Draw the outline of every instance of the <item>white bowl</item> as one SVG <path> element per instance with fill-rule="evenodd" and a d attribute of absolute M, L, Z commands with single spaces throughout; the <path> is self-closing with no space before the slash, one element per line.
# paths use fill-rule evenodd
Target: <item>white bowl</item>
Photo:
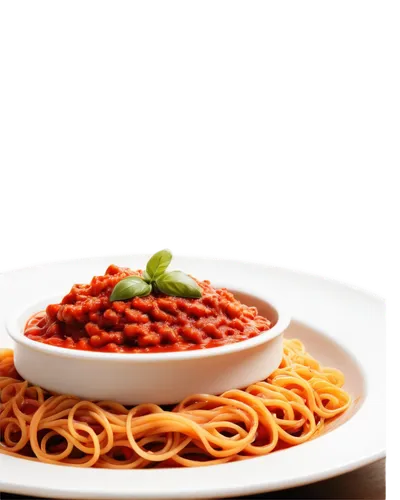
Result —
<path fill-rule="evenodd" d="M 23 333 L 26 322 L 31 315 L 46 308 L 48 304 L 60 302 L 60 297 L 52 297 L 20 310 L 10 316 L 6 322 L 7 331 L 15 342 L 14 354 L 16 368 L 23 378 L 50 391 L 65 394 L 72 394 L 88 400 L 111 400 L 130 405 L 148 402 L 159 404 L 171 404 L 180 401 L 189 395 L 199 393 L 219 394 L 233 388 L 242 388 L 264 379 L 278 367 L 282 358 L 283 342 L 283 334 L 290 321 L 289 317 L 273 302 L 265 298 L 234 291 L 235 296 L 243 303 L 257 307 L 260 314 L 265 316 L 272 321 L 273 327 L 253 338 L 228 345 L 219 347 L 177 352 L 159 353 L 110 353 L 82 351 L 48 345 L 27 338 Z"/>

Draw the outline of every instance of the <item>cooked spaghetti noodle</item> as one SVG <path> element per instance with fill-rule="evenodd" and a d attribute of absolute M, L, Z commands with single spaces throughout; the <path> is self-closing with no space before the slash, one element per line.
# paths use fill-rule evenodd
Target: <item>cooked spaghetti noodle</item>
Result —
<path fill-rule="evenodd" d="M 126 469 L 179 466 L 189 467 L 224 463 L 267 454 L 275 450 L 303 443 L 323 429 L 325 422 L 346 410 L 350 404 L 350 396 L 343 388 L 344 376 L 339 370 L 322 367 L 305 349 L 299 339 L 284 340 L 284 353 L 280 367 L 264 381 L 252 384 L 244 390 L 232 389 L 219 396 L 200 394 L 190 396 L 173 408 L 162 408 L 154 404 L 143 404 L 130 408 L 111 401 L 91 402 L 67 395 L 52 395 L 39 387 L 30 385 L 18 377 L 13 364 L 12 350 L 0 350 L 0 453 L 46 463 L 83 467 Z"/>

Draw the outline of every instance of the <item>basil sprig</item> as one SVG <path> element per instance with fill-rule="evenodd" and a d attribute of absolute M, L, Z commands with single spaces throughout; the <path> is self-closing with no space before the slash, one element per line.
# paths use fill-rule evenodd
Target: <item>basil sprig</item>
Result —
<path fill-rule="evenodd" d="M 152 290 L 158 290 L 167 295 L 188 298 L 200 298 L 202 295 L 201 289 L 191 277 L 181 271 L 177 271 L 165 272 L 172 259 L 172 253 L 168 250 L 161 250 L 152 256 L 148 262 L 142 278 L 138 276 L 130 276 L 117 283 L 112 292 L 109 301 L 126 300 L 136 297 L 145 296 L 150 294 Z"/>

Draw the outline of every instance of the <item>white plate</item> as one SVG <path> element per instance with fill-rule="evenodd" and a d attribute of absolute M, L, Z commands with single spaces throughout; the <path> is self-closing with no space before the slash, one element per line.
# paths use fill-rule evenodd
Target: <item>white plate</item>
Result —
<path fill-rule="evenodd" d="M 351 392 L 355 402 L 352 408 L 338 419 L 328 428 L 329 432 L 307 443 L 262 457 L 234 463 L 205 467 L 181 469 L 134 470 L 83 469 L 43 464 L 0 455 L 0 491 L 57 498 L 134 499 L 142 498 L 153 499 L 203 498 L 235 496 L 277 490 L 322 480 L 354 469 L 383 457 L 385 451 L 385 307 L 382 300 L 339 283 L 287 270 L 236 262 L 182 257 L 174 259 L 173 266 L 189 272 L 199 278 L 225 283 L 232 288 L 247 286 L 254 292 L 263 292 L 285 303 L 294 320 L 286 336 L 297 337 L 304 341 L 308 350 L 322 362 L 343 369 L 347 380 L 345 388 Z M 50 264 L 0 275 L 0 320 L 2 324 L 8 312 L 19 304 L 33 302 L 39 297 L 69 291 L 73 283 L 86 282 L 94 275 L 102 274 L 110 263 L 140 268 L 147 260 L 147 255 L 105 257 Z M 13 346 L 2 327 L 0 331 L 0 346 Z"/>

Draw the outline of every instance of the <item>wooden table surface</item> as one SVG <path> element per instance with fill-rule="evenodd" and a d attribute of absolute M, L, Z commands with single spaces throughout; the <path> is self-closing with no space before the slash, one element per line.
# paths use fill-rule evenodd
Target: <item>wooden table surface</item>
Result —
<path fill-rule="evenodd" d="M 324 499 L 347 500 L 353 499 L 362 500 L 381 500 L 385 499 L 385 458 L 352 472 L 344 474 L 334 478 L 304 486 L 270 493 L 261 494 L 241 498 L 252 499 L 290 499 L 294 500 L 307 499 Z M 7 499 L 20 500 L 34 497 L 14 495 L 6 493 L 0 493 L 0 500 Z"/>

